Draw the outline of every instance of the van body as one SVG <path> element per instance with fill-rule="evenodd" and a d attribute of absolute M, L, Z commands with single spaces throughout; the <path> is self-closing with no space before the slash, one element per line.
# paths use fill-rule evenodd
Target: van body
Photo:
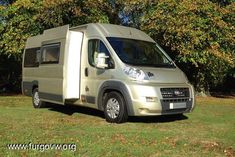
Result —
<path fill-rule="evenodd" d="M 42 34 L 28 38 L 24 52 L 23 57 L 22 91 L 24 95 L 31 96 L 33 100 L 33 104 L 35 108 L 40 108 L 47 102 L 62 104 L 72 104 L 86 106 L 104 111 L 105 116 L 107 121 L 119 123 L 126 121 L 128 116 L 141 116 L 156 115 L 179 114 L 187 113 L 192 111 L 195 105 L 194 87 L 190 85 L 185 75 L 157 43 L 145 33 L 137 29 L 123 26 L 107 24 L 92 23 L 71 28 L 67 25 L 47 30 Z"/>

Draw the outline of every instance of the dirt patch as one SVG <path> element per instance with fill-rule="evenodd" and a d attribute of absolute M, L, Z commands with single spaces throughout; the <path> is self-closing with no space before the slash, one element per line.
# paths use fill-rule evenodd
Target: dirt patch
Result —
<path fill-rule="evenodd" d="M 220 143 L 213 141 L 201 141 L 202 146 L 204 150 L 209 151 L 218 151 L 222 152 L 223 150 L 223 153 L 226 155 L 224 156 L 230 157 L 234 157 L 235 155 L 235 150 L 231 147 L 226 148 Z"/>
<path fill-rule="evenodd" d="M 228 147 L 230 148 L 226 148 L 224 151 L 225 155 L 228 157 L 234 157 L 235 155 L 235 150 L 233 149 L 231 148 L 233 147 Z"/>
<path fill-rule="evenodd" d="M 163 141 L 162 143 L 167 144 L 173 147 L 174 148 L 175 148 L 179 140 L 178 138 L 168 137 L 166 137 Z"/>
<path fill-rule="evenodd" d="M 114 134 L 112 137 L 112 143 L 114 143 L 118 141 L 119 142 L 123 144 L 126 144 L 127 142 L 127 141 L 124 135 L 120 134 Z"/>
<path fill-rule="evenodd" d="M 210 151 L 213 150 L 222 150 L 221 145 L 219 143 L 210 141 L 202 141 L 201 143 L 204 150 Z"/>

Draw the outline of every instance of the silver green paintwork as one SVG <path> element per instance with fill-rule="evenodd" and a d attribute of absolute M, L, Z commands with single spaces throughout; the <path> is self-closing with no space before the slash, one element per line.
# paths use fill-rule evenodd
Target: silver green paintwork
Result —
<path fill-rule="evenodd" d="M 193 102 L 191 112 L 195 106 L 195 99 L 193 87 L 188 81 L 183 72 L 177 67 L 172 69 L 168 68 L 154 68 L 150 67 L 132 66 L 141 70 L 153 73 L 154 77 L 149 80 L 139 81 L 131 80 L 123 71 L 126 65 L 119 58 L 105 37 L 117 37 L 141 40 L 152 42 L 156 42 L 143 32 L 134 28 L 108 24 L 93 23 L 85 25 L 69 28 L 68 25 L 56 28 L 45 30 L 43 34 L 28 39 L 26 45 L 26 49 L 28 48 L 41 47 L 42 44 L 48 44 L 57 42 L 61 43 L 60 57 L 59 64 L 49 65 L 41 65 L 37 68 L 23 68 L 23 81 L 30 82 L 35 80 L 38 81 L 39 92 L 43 92 L 63 96 L 63 101 L 56 101 L 48 99 L 42 99 L 45 101 L 62 104 L 68 101 L 64 97 L 64 88 L 66 88 L 64 81 L 66 72 L 65 63 L 67 55 L 68 55 L 66 51 L 68 46 L 67 43 L 69 39 L 68 34 L 69 31 L 77 31 L 83 33 L 83 37 L 81 57 L 80 78 L 80 99 L 70 101 L 74 104 L 86 106 L 98 109 L 98 97 L 102 84 L 107 81 L 114 81 L 122 83 L 127 89 L 131 99 L 133 112 L 129 112 L 128 114 L 137 116 L 154 115 L 161 115 L 162 108 L 160 100 L 163 99 L 159 88 L 166 87 L 173 88 L 185 87 L 190 89 L 190 98 Z M 115 69 L 101 69 L 91 66 L 88 61 L 88 39 L 98 39 L 102 41 L 109 51 L 111 56 L 115 63 Z M 84 102 L 81 98 L 82 95 L 91 96 L 96 98 L 95 104 Z M 155 102 L 146 102 L 146 97 L 152 97 Z M 89 72 L 89 76 L 85 77 L 85 68 L 87 68 Z M 166 53 L 165 55 L 170 58 Z"/>

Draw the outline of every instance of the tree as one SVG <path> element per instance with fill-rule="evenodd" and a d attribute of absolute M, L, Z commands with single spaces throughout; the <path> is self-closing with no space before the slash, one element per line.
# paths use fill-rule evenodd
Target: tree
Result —
<path fill-rule="evenodd" d="M 36 0 L 9 0 L 5 1 L 0 1 L 0 45 L 0 49 L 1 65 L 0 70 L 4 71 L 4 75 L 2 72 L 2 78 L 13 78 L 8 80 L 8 82 L 18 89 L 20 88 L 20 80 L 22 56 L 23 51 L 27 38 L 41 33 L 43 32 L 43 30 L 67 24 L 71 24 L 73 26 L 92 22 L 96 22 L 109 23 L 110 19 L 114 23 L 119 23 L 118 13 L 115 9 L 118 4 L 114 1 L 110 0 L 102 0 L 98 1 L 92 0 L 42 0 L 44 1 Z M 0 85 L 2 80 L 0 79 Z"/>
<path fill-rule="evenodd" d="M 197 91 L 203 91 L 208 90 L 212 87 L 220 83 L 222 83 L 225 76 L 229 69 L 233 68 L 235 64 L 235 55 L 234 51 L 235 47 L 234 32 L 234 25 L 230 22 L 235 21 L 230 19 L 232 12 L 226 8 L 221 8 L 217 5 L 205 0 L 200 0 L 196 1 L 190 0 L 160 0 L 157 2 L 153 3 L 149 10 L 145 10 L 141 19 L 141 28 L 147 32 L 157 41 L 168 49 L 176 61 L 187 74 L 195 86 Z M 234 6 L 234 3 L 230 4 Z"/>
<path fill-rule="evenodd" d="M 30 36 L 36 35 L 40 33 L 45 29 L 59 26 L 67 24 L 71 24 L 72 26 L 77 25 L 93 22 L 109 23 L 110 21 L 113 23 L 120 24 L 118 10 L 117 10 L 119 3 L 109 0 L 102 0 L 98 1 L 92 0 L 45 0 L 41 1 L 37 0 L 16 0 L 15 2 L 6 6 L 1 6 L 0 15 L 0 31 L 1 35 L 0 42 L 0 46 L 1 48 L 0 53 L 10 56 L 14 56 L 17 60 L 21 60 L 21 55 L 27 38 Z"/>
<path fill-rule="evenodd" d="M 1 6 L 0 11 L 0 49 L 1 65 L 0 69 L 2 69 L 2 77 L 0 81 L 6 82 L 10 86 L 14 88 L 13 91 L 19 91 L 20 87 L 21 71 L 21 67 L 22 53 L 25 45 L 26 39 L 30 36 L 38 34 L 40 32 L 40 28 L 35 21 L 35 16 L 37 12 L 37 6 L 39 5 L 39 1 L 20 0 L 22 1 L 10 2 Z M 8 79 L 4 81 L 3 78 Z"/>
<path fill-rule="evenodd" d="M 82 24 L 99 22 L 102 23 L 110 23 L 120 24 L 119 14 L 120 4 L 118 1 L 108 0 L 98 0 L 100 1 L 92 0 L 44 0 L 42 6 L 38 15 L 38 19 L 41 24 L 42 24 L 44 28 L 48 28 L 60 26 L 65 24 L 69 24 L 73 26 L 81 25 Z"/>
<path fill-rule="evenodd" d="M 42 33 L 43 30 L 67 24 L 74 26 L 87 23 L 95 22 L 121 24 L 130 26 L 142 29 L 150 35 L 161 45 L 166 49 L 169 54 L 186 73 L 190 80 L 195 86 L 197 91 L 205 91 L 223 82 L 225 75 L 235 67 L 235 54 L 234 50 L 235 46 L 234 32 L 235 20 L 235 2 L 231 0 L 213 0 L 209 1 L 205 0 L 161 0 L 157 1 L 149 0 L 127 0 L 125 1 L 119 0 L 54 0 L 0 0 L 0 48 L 1 66 L 13 64 L 11 70 L 7 75 L 11 75 L 11 78 L 19 78 L 23 50 L 28 37 Z M 10 81 L 14 83 L 20 81 Z M 4 68 L 0 67 L 0 70 Z"/>
<path fill-rule="evenodd" d="M 230 4 L 234 2 L 234 0 L 210 0 L 211 2 L 216 3 L 222 6 L 230 5 Z"/>
<path fill-rule="evenodd" d="M 17 0 L 0 0 L 0 5 L 7 5 L 11 4 Z"/>

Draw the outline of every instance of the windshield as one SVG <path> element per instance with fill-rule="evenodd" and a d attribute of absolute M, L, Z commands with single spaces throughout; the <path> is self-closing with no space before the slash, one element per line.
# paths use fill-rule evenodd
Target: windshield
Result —
<path fill-rule="evenodd" d="M 167 67 L 172 68 L 170 67 L 175 67 L 173 63 L 164 55 L 160 48 L 156 43 L 138 40 L 132 39 L 121 38 L 111 37 L 107 37 L 107 39 L 119 57 L 123 62 L 127 64 L 134 65 L 156 67 Z"/>

